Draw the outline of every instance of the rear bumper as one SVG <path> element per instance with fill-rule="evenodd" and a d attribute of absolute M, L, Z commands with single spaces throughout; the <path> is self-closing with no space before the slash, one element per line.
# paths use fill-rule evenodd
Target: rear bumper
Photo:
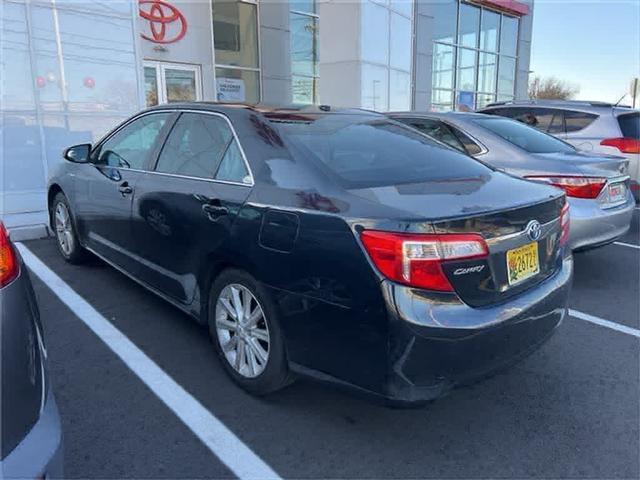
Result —
<path fill-rule="evenodd" d="M 629 192 L 626 204 L 610 209 L 602 209 L 597 201 L 573 198 L 568 199 L 570 206 L 570 246 L 574 250 L 591 248 L 609 243 L 623 235 L 629 230 L 635 204 Z"/>
<path fill-rule="evenodd" d="M 61 424 L 56 401 L 50 389 L 45 406 L 37 422 L 25 437 L 15 448 L 0 464 L 0 468 L 2 472 L 2 478 L 39 478 L 43 476 L 47 478 L 63 478 L 63 457 Z"/>
<path fill-rule="evenodd" d="M 382 396 L 403 403 L 423 402 L 441 396 L 455 386 L 473 381 L 516 362 L 539 347 L 554 331 L 566 314 L 567 302 L 573 274 L 573 261 L 570 256 L 564 259 L 562 268 L 550 278 L 528 291 L 500 305 L 482 308 L 472 308 L 459 301 L 455 295 L 448 295 L 428 293 L 390 283 L 383 284 L 392 317 L 390 329 L 390 347 L 386 390 Z"/>

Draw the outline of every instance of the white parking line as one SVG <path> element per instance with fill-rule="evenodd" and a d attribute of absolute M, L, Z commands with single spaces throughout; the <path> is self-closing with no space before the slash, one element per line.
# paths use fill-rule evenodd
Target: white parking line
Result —
<path fill-rule="evenodd" d="M 243 442 L 197 400 L 166 373 L 120 331 L 107 320 L 40 260 L 24 244 L 16 244 L 26 264 L 78 318 L 92 330 L 161 401 L 201 440 L 206 447 L 240 479 L 281 479 L 278 475 Z"/>
<path fill-rule="evenodd" d="M 635 337 L 640 338 L 640 330 L 636 329 L 610 321 L 585 313 L 571 309 L 569 309 L 569 315 L 575 318 L 579 319 L 602 326 L 611 329 L 630 335 Z"/>
<path fill-rule="evenodd" d="M 614 244 L 618 245 L 632 248 L 640 250 L 640 246 L 638 245 L 631 244 L 622 242 L 614 242 Z"/>

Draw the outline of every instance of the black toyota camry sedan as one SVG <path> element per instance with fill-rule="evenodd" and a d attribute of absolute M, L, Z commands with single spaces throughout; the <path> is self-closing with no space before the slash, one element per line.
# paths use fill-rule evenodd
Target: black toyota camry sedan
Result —
<path fill-rule="evenodd" d="M 297 373 L 353 387 L 362 392 L 401 402 L 418 402 L 438 397 L 455 385 L 476 379 L 511 363 L 539 346 L 564 318 L 572 274 L 572 259 L 566 246 L 569 224 L 564 194 L 558 189 L 508 176 L 433 141 L 417 131 L 379 114 L 357 110 L 334 110 L 327 106 L 298 108 L 192 103 L 156 107 L 142 112 L 121 124 L 95 145 L 77 145 L 66 150 L 64 161 L 50 182 L 48 195 L 52 224 L 62 256 L 70 262 L 80 262 L 89 251 L 208 326 L 221 363 L 235 382 L 254 394 L 266 394 L 287 385 Z"/>

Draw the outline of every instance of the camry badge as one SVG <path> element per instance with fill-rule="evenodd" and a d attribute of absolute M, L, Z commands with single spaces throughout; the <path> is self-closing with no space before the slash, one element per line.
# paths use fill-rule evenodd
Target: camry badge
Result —
<path fill-rule="evenodd" d="M 531 240 L 536 241 L 540 238 L 542 226 L 541 225 L 537 220 L 531 220 L 527 225 L 525 229 L 525 231 L 528 235 Z"/>

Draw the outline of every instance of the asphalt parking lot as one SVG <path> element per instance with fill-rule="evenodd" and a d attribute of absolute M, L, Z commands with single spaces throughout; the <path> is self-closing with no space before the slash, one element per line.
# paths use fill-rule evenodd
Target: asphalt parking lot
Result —
<path fill-rule="evenodd" d="M 259 477 L 270 470 L 286 478 L 640 478 L 640 234 L 640 210 L 636 209 L 631 231 L 618 243 L 575 256 L 575 280 L 570 305 L 575 312 L 598 317 L 614 324 L 603 326 L 570 316 L 546 345 L 515 367 L 481 383 L 454 391 L 451 395 L 418 409 L 389 409 L 311 381 L 301 381 L 265 399 L 255 399 L 233 385 L 222 370 L 204 328 L 98 259 L 80 267 L 66 264 L 58 254 L 52 238 L 22 244 L 87 303 L 75 310 L 91 314 L 92 308 L 131 341 L 130 351 L 140 350 L 167 375 L 150 386 L 139 379 L 156 371 L 145 367 L 134 372 L 122 357 L 137 361 L 125 352 L 119 356 L 61 300 L 67 290 L 56 283 L 33 277 L 46 333 L 50 372 L 63 422 L 66 476 L 76 478 L 212 478 Z M 194 425 L 206 428 L 212 418 L 229 430 L 222 437 L 203 439 L 194 434 Z M 167 378 L 177 383 L 186 393 L 169 406 L 158 391 L 169 392 Z M 105 331 L 103 338 L 112 339 L 113 332 Z M 214 452 L 223 451 L 222 461 Z"/>

